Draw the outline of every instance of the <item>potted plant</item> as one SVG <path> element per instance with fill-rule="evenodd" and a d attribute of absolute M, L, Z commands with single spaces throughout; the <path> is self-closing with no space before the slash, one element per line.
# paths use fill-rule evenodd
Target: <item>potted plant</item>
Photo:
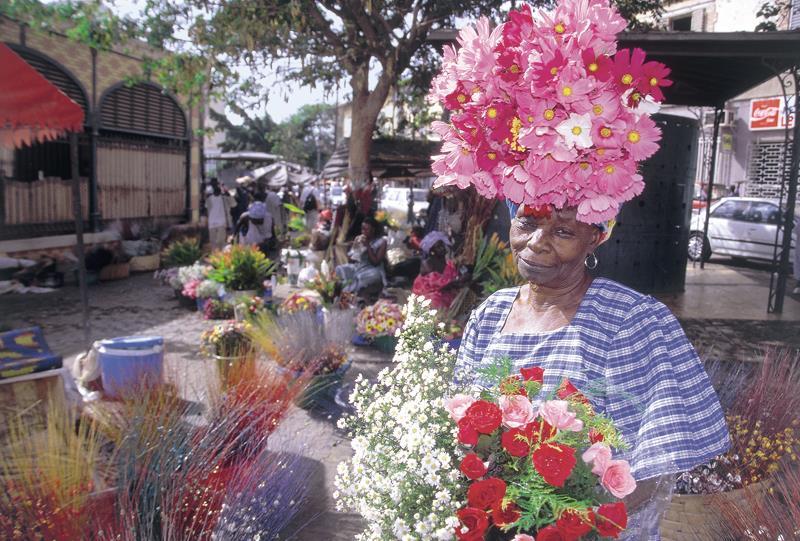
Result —
<path fill-rule="evenodd" d="M 206 278 L 210 268 L 199 262 L 197 262 L 191 265 L 178 268 L 175 278 L 169 277 L 169 284 L 174 286 L 175 297 L 184 305 L 188 308 L 197 309 L 197 290 L 200 285 Z"/>
<path fill-rule="evenodd" d="M 193 238 L 186 238 L 177 240 L 168 245 L 163 251 L 161 255 L 161 263 L 166 268 L 187 266 L 191 266 L 202 257 L 202 249 L 199 239 Z"/>
<path fill-rule="evenodd" d="M 359 312 L 356 321 L 358 334 L 379 350 L 390 353 L 394 352 L 397 341 L 395 334 L 402 327 L 403 319 L 402 310 L 400 306 L 386 299 L 381 299 L 371 306 L 367 306 Z"/>
<path fill-rule="evenodd" d="M 249 335 L 249 323 L 230 320 L 216 325 L 211 329 L 204 332 L 201 336 L 202 350 L 216 361 L 222 386 L 227 387 L 230 374 L 232 370 L 239 370 L 244 366 L 254 366 L 255 360 L 255 347 Z"/>
<path fill-rule="evenodd" d="M 348 356 L 349 341 L 353 331 L 352 317 L 346 312 L 334 312 L 322 325 L 314 313 L 306 310 L 276 315 L 265 312 L 252 321 L 251 337 L 256 344 L 263 349 L 275 363 L 278 370 L 297 379 L 308 379 L 307 387 L 296 400 L 297 404 L 302 407 L 312 407 L 322 401 L 331 400 L 350 364 Z"/>
<path fill-rule="evenodd" d="M 243 296 L 252 297 L 257 295 L 263 287 L 264 281 L 269 279 L 276 271 L 276 264 L 268 258 L 257 248 L 252 246 L 234 245 L 229 250 L 214 252 L 208 260 L 212 268 L 208 274 L 209 278 L 223 285 L 227 293 L 235 299 Z"/>
<path fill-rule="evenodd" d="M 234 318 L 235 312 L 233 306 L 226 302 L 220 299 L 210 298 L 207 301 L 204 307 L 204 318 L 208 320 L 225 320 Z"/>

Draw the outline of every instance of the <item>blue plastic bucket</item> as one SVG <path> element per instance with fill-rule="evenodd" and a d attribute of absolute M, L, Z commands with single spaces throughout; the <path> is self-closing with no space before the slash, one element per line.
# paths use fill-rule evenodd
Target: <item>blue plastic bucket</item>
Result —
<path fill-rule="evenodd" d="M 145 385 L 157 385 L 163 382 L 163 362 L 164 350 L 162 337 L 152 336 L 143 336 L 139 337 L 122 337 L 104 340 L 100 341 L 98 348 L 98 358 L 105 396 L 112 398 L 119 398 L 134 391 L 139 387 Z"/>

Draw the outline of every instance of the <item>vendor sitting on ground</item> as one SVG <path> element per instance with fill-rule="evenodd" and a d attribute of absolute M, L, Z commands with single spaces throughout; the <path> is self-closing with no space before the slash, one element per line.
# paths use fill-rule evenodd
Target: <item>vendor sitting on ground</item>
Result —
<path fill-rule="evenodd" d="M 275 249 L 276 245 L 276 241 L 273 229 L 273 221 L 271 216 L 267 210 L 265 203 L 261 201 L 255 201 L 249 205 L 247 212 L 243 213 L 236 225 L 234 232 L 234 236 L 238 241 L 239 244 L 256 246 L 263 252 L 267 254 Z"/>
<path fill-rule="evenodd" d="M 383 227 L 372 217 L 366 217 L 363 221 L 360 234 L 354 241 L 348 255 L 353 263 L 339 265 L 336 269 L 336 276 L 346 283 L 344 291 L 354 293 L 362 297 L 373 297 L 379 294 L 385 283 L 384 263 L 387 247 L 387 242 L 383 235 Z"/>
<path fill-rule="evenodd" d="M 457 294 L 458 290 L 464 283 L 464 276 L 460 275 L 455 263 L 447 258 L 447 253 L 452 241 L 443 233 L 436 230 L 427 234 L 423 239 L 420 246 L 424 257 L 419 274 L 413 284 L 412 292 L 431 300 L 431 307 L 439 309 L 448 309 Z"/>
<path fill-rule="evenodd" d="M 310 249 L 317 251 L 322 251 L 327 250 L 330 241 L 333 216 L 331 209 L 323 209 L 319 214 L 317 223 L 311 234 L 310 243 Z"/>

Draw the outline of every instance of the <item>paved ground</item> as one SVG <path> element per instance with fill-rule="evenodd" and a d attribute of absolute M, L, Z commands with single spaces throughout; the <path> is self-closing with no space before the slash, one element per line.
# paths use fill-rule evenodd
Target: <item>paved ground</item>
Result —
<path fill-rule="evenodd" d="M 769 274 L 757 266 L 735 267 L 722 260 L 708 265 L 704 271 L 690 268 L 687 274 L 687 292 L 681 295 L 659 296 L 681 320 L 690 339 L 703 357 L 730 360 L 758 361 L 763 346 L 800 348 L 800 297 L 787 297 L 787 309 L 782 317 L 766 316 L 766 296 Z M 153 334 L 163 336 L 167 344 L 166 362 L 169 378 L 185 382 L 184 391 L 187 399 L 200 400 L 214 373 L 199 351 L 199 334 L 211 325 L 198 314 L 180 306 L 169 289 L 158 285 L 147 273 L 123 281 L 100 284 L 90 289 L 92 339 L 138 334 Z M 301 410 L 295 412 L 274 436 L 275 443 L 301 431 L 313 442 L 305 454 L 317 463 L 316 497 L 300 521 L 304 526 L 294 540 L 350 540 L 358 529 L 358 517 L 333 513 L 330 496 L 337 463 L 349 456 L 349 444 L 335 428 L 337 412 L 333 407 L 330 413 L 311 413 Z M 64 355 L 68 365 L 83 348 L 78 291 L 73 287 L 66 287 L 54 293 L 0 296 L 0 330 L 32 325 L 41 326 L 52 349 Z M 359 372 L 370 378 L 391 361 L 387 356 L 373 350 L 359 348 L 354 353 L 354 363 L 346 378 L 350 382 Z"/>

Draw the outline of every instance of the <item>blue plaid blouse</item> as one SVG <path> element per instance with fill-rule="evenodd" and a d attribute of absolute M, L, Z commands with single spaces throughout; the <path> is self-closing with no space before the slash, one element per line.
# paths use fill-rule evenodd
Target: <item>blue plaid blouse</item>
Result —
<path fill-rule="evenodd" d="M 564 378 L 568 378 L 590 401 L 595 409 L 610 416 L 630 447 L 620 455 L 630 462 L 635 479 L 640 480 L 687 470 L 726 451 L 729 445 L 727 426 L 716 395 L 696 353 L 676 319 L 663 304 L 611 280 L 597 278 L 591 284 L 570 324 L 554 331 L 531 333 L 501 333 L 519 288 L 501 290 L 489 297 L 470 317 L 457 357 L 456 378 L 461 383 L 486 387 L 476 369 L 508 356 L 516 368 L 538 366 L 545 369 L 542 397 L 552 394 Z M 657 539 L 657 528 L 649 538 Z"/>

